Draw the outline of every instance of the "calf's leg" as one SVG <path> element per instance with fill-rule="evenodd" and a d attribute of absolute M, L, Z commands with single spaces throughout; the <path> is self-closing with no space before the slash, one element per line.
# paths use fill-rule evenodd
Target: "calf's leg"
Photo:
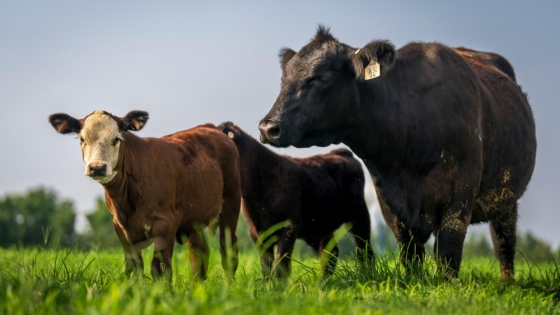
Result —
<path fill-rule="evenodd" d="M 154 246 L 154 253 L 151 265 L 151 273 L 154 280 L 164 277 L 169 283 L 172 279 L 172 267 L 171 260 L 173 253 L 175 238 L 175 233 L 171 232 L 176 230 L 173 225 L 161 220 L 157 220 L 151 228 L 151 237 L 153 238 Z M 148 228 L 146 228 L 148 234 L 150 234 Z"/>
<path fill-rule="evenodd" d="M 201 279 L 206 279 L 206 275 L 209 262 L 209 248 L 206 239 L 201 231 L 190 234 L 188 237 L 187 246 L 189 248 L 189 252 L 191 267 L 191 272 L 197 277 Z"/>
<path fill-rule="evenodd" d="M 356 247 L 358 260 L 361 262 L 369 261 L 374 259 L 374 254 L 373 249 L 370 242 L 371 232 L 371 223 L 369 213 L 364 201 L 362 201 L 359 206 L 356 207 L 356 213 L 352 222 L 352 228 L 351 230 L 355 240 Z"/>
<path fill-rule="evenodd" d="M 333 233 L 320 241 L 319 252 L 323 269 L 323 277 L 327 277 L 333 274 L 336 267 L 337 262 L 339 253 L 339 249 L 336 243 L 331 249 L 327 248 L 330 241 L 333 240 Z"/>
<path fill-rule="evenodd" d="M 277 278 L 286 278 L 290 275 L 291 269 L 291 257 L 297 236 L 296 228 L 292 225 L 290 225 L 284 228 L 283 228 L 278 231 L 279 239 L 276 246 L 278 246 L 274 269 L 274 273 Z"/>
<path fill-rule="evenodd" d="M 124 232 L 120 226 L 116 223 L 114 223 L 114 228 L 125 254 L 125 273 L 130 274 L 135 273 L 140 276 L 142 275 L 143 271 L 143 261 L 141 255 L 141 250 L 138 249 L 132 244 L 127 240 Z"/>
<path fill-rule="evenodd" d="M 262 239 L 264 240 L 259 239 L 259 235 L 257 234 L 256 229 L 251 229 L 251 236 L 256 245 L 260 255 L 262 272 L 265 279 L 269 279 L 271 274 L 274 260 L 274 247 L 277 242 L 270 242 L 270 244 L 266 241 L 269 239 Z"/>
<path fill-rule="evenodd" d="M 238 249 L 236 232 L 238 219 L 240 210 L 240 205 L 241 199 L 239 191 L 236 190 L 224 199 L 223 209 L 219 217 L 220 241 L 220 249 L 222 260 L 222 265 L 224 269 L 229 275 L 233 277 L 238 266 Z"/>

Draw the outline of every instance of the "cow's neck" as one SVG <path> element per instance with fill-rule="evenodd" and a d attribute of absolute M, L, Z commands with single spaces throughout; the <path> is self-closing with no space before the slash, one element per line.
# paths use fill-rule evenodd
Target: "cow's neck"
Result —
<path fill-rule="evenodd" d="M 132 150 L 132 148 L 138 148 L 144 140 L 130 133 L 127 132 L 123 134 L 124 141 L 120 145 L 118 162 L 114 169 L 118 173 L 108 184 L 103 185 L 106 194 L 106 198 L 110 198 L 114 206 L 115 210 L 120 222 L 124 223 L 129 215 L 134 212 L 135 205 L 130 204 L 130 195 L 135 189 L 135 181 L 130 179 L 134 177 L 133 162 L 142 150 Z M 133 155 L 134 151 L 138 154 Z"/>
<path fill-rule="evenodd" d="M 404 150 L 399 151 L 399 147 L 403 145 L 403 132 L 400 127 L 401 126 L 398 114 L 400 110 L 398 102 L 391 102 L 395 99 L 390 86 L 394 81 L 388 73 L 386 78 L 373 79 L 378 81 L 371 82 L 367 81 L 360 83 L 359 90 L 361 103 L 358 112 L 352 115 L 360 117 L 350 129 L 352 130 L 343 142 L 351 148 L 353 152 L 361 158 L 372 175 L 379 176 L 387 170 L 391 169 L 398 160 L 402 158 L 398 155 Z M 387 107 L 392 105 L 392 109 Z"/>

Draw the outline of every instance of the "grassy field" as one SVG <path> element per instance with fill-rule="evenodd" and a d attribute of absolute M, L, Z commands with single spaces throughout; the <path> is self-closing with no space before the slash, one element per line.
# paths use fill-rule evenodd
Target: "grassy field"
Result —
<path fill-rule="evenodd" d="M 67 249 L 0 249 L 0 314 L 280 314 L 487 314 L 560 314 L 560 271 L 553 262 L 543 265 L 516 264 L 516 282 L 503 282 L 499 280 L 499 266 L 495 260 L 465 258 L 459 279 L 447 283 L 436 274 L 433 260 L 429 258 L 422 274 L 407 277 L 395 260 L 395 253 L 379 256 L 374 265 L 364 268 L 351 259 L 342 259 L 334 276 L 326 280 L 320 278 L 319 261 L 312 257 L 296 257 L 293 273 L 289 280 L 268 282 L 263 279 L 256 251 L 240 254 L 240 266 L 234 280 L 227 280 L 220 264 L 220 258 L 214 243 L 208 280 L 201 282 L 191 277 L 187 248 L 176 251 L 173 260 L 173 285 L 152 281 L 147 269 L 143 279 L 122 276 L 123 265 L 122 252 L 118 250 L 81 252 Z M 144 259 L 148 267 L 152 252 L 144 250 Z"/>

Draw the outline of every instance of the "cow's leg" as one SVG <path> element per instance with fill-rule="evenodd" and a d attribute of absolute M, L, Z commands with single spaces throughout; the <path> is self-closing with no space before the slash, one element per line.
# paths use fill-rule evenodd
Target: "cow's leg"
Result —
<path fill-rule="evenodd" d="M 207 270 L 209 263 L 209 248 L 206 239 L 202 233 L 202 230 L 197 232 L 193 233 L 188 236 L 187 245 L 189 249 L 189 253 L 191 266 L 191 270 L 192 274 L 201 279 L 205 279 Z"/>
<path fill-rule="evenodd" d="M 355 240 L 357 255 L 359 262 L 366 262 L 374 259 L 374 254 L 373 249 L 371 245 L 370 239 L 371 235 L 371 223 L 369 213 L 367 207 L 363 201 L 362 201 L 358 207 L 352 223 L 352 228 L 351 230 Z"/>
<path fill-rule="evenodd" d="M 439 230 L 435 232 L 436 241 L 435 248 L 436 256 L 438 259 L 439 266 L 444 272 L 446 278 L 448 279 L 457 277 L 462 259 L 462 255 L 463 245 L 470 219 L 471 208 L 473 203 L 473 197 L 468 195 L 468 190 L 461 193 L 456 193 L 448 208 L 444 211 Z"/>
<path fill-rule="evenodd" d="M 273 265 L 274 257 L 274 247 L 276 242 L 267 243 L 267 240 L 260 240 L 259 235 L 255 229 L 251 227 L 251 236 L 256 245 L 260 255 L 262 272 L 265 279 L 269 279 L 271 274 Z"/>
<path fill-rule="evenodd" d="M 326 237 L 320 241 L 319 249 L 320 257 L 322 264 L 324 263 L 323 270 L 323 277 L 327 277 L 333 274 L 336 267 L 337 262 L 339 253 L 339 249 L 336 243 L 329 252 L 326 251 L 329 243 L 333 238 L 333 234 L 331 234 L 327 237 Z"/>
<path fill-rule="evenodd" d="M 114 223 L 114 228 L 125 254 L 125 272 L 128 274 L 136 273 L 137 275 L 141 276 L 143 272 L 143 261 L 141 255 L 141 250 L 138 249 L 126 239 L 125 233 L 122 229 L 118 224 Z"/>
<path fill-rule="evenodd" d="M 397 221 L 396 224 L 396 228 L 392 229 L 398 244 L 400 251 L 401 262 L 402 262 L 408 275 L 415 271 L 420 271 L 422 267 L 425 256 L 425 248 L 423 244 L 418 242 L 411 234 L 411 232 L 405 228 L 401 223 Z"/>
<path fill-rule="evenodd" d="M 240 202 L 241 198 L 238 191 L 236 189 L 232 194 L 224 199 L 223 209 L 219 217 L 220 239 L 220 249 L 222 261 L 222 265 L 225 271 L 232 277 L 233 277 L 238 266 L 238 248 L 236 232 L 240 209 Z"/>
<path fill-rule="evenodd" d="M 154 243 L 154 253 L 151 265 L 151 273 L 154 280 L 164 277 L 170 283 L 172 279 L 172 267 L 171 260 L 173 253 L 175 238 L 174 232 L 177 228 L 163 220 L 155 221 L 151 228 L 146 227 L 146 234 L 151 235 Z"/>
<path fill-rule="evenodd" d="M 275 262 L 274 271 L 276 278 L 286 278 L 290 275 L 291 269 L 291 257 L 297 236 L 297 230 L 294 225 L 290 225 L 286 227 L 279 230 L 277 234 L 279 237 L 277 244 L 277 248 L 278 246 Z"/>
<path fill-rule="evenodd" d="M 517 202 L 505 215 L 490 221 L 490 227 L 494 249 L 495 254 L 500 263 L 501 277 L 504 280 L 514 279 L 514 262 L 516 239 L 516 226 L 518 213 L 517 212 Z"/>
<path fill-rule="evenodd" d="M 377 190 L 378 200 L 385 221 L 393 233 L 394 235 L 400 250 L 400 258 L 407 274 L 410 274 L 413 270 L 421 268 L 425 254 L 425 249 L 423 244 L 416 241 L 412 236 L 409 230 L 407 230 L 401 222 L 391 212 L 388 206 L 380 196 L 379 190 Z"/>

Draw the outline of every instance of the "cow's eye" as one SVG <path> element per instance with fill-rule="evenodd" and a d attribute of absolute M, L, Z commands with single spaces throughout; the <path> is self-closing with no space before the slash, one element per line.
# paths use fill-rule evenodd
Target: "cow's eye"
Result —
<path fill-rule="evenodd" d="M 118 142 L 119 144 L 120 138 L 116 137 L 118 138 L 116 138 L 112 141 L 112 145 L 115 146 L 117 145 Z"/>
<path fill-rule="evenodd" d="M 80 137 L 79 140 L 80 140 L 80 144 L 83 144 L 84 142 L 84 141 L 83 137 Z"/>
<path fill-rule="evenodd" d="M 313 77 L 312 77 L 308 79 L 307 78 L 306 84 L 309 86 L 313 85 L 321 80 L 321 78 L 317 76 Z"/>

